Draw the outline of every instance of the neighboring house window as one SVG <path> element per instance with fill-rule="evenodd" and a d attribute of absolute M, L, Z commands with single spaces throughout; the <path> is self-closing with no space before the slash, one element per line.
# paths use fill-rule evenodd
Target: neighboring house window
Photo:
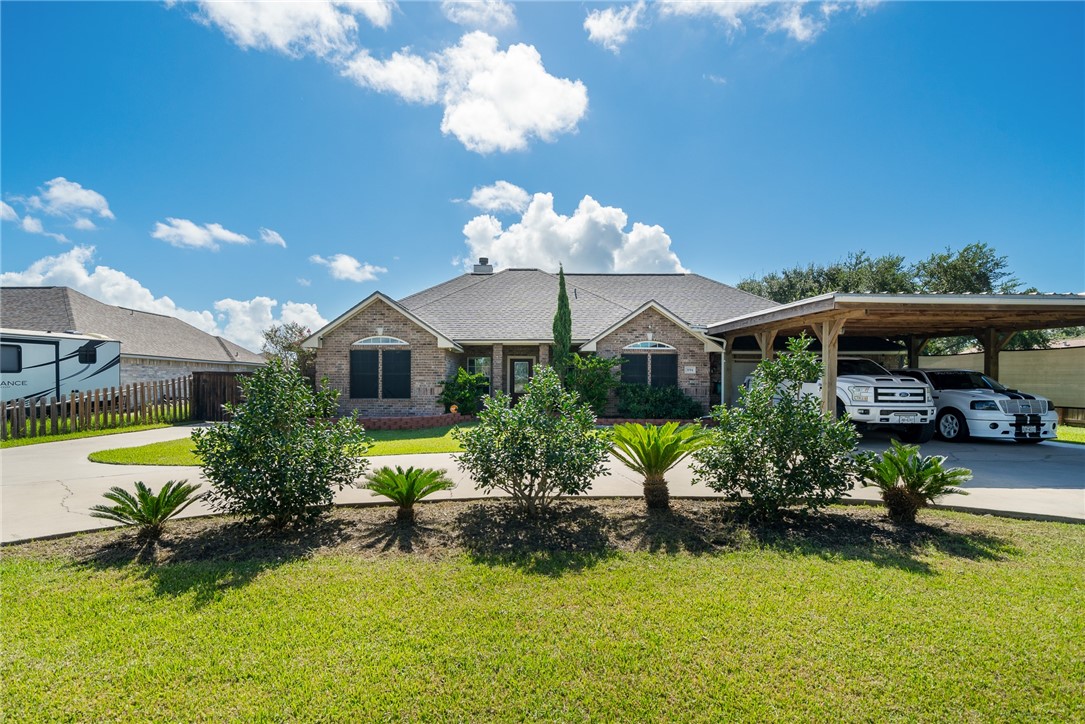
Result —
<path fill-rule="evenodd" d="M 78 362 L 81 364 L 95 364 L 97 360 L 97 348 L 92 344 L 87 344 L 80 348 L 78 352 Z"/>
<path fill-rule="evenodd" d="M 623 383 L 650 385 L 655 387 L 678 386 L 677 365 L 677 350 L 672 346 L 658 341 L 646 340 L 627 345 L 624 350 L 635 352 L 648 352 L 648 354 L 632 354 L 626 356 L 626 363 L 622 365 L 621 378 Z"/>
<path fill-rule="evenodd" d="M 394 349 L 351 349 L 350 354 L 350 398 L 355 399 L 409 399 L 411 384 L 411 351 Z M 354 346 L 408 346 L 407 342 L 394 337 L 376 336 L 354 342 Z"/>
<path fill-rule="evenodd" d="M 466 371 L 471 374 L 481 374 L 485 376 L 488 385 L 491 384 L 491 357 L 469 357 L 467 360 L 467 367 Z"/>
<path fill-rule="evenodd" d="M 0 372 L 7 373 L 18 373 L 22 371 L 21 346 L 10 344 L 4 344 L 0 346 Z"/>

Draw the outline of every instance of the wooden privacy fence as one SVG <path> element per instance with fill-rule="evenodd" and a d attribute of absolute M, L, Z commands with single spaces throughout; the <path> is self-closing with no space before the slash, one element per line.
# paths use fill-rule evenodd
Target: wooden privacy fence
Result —
<path fill-rule="evenodd" d="M 3 423 L 0 427 L 0 439 L 49 436 L 88 430 L 112 429 L 151 423 L 172 423 L 190 419 L 191 377 L 182 377 L 177 379 L 137 383 L 74 393 L 60 398 L 52 397 L 22 398 L 4 404 Z"/>
<path fill-rule="evenodd" d="M 212 372 L 194 372 L 192 382 L 192 416 L 194 420 L 209 421 L 222 421 L 226 419 L 223 405 L 228 403 L 237 405 L 243 401 L 239 384 L 241 378 L 252 373 L 228 372 Z"/>

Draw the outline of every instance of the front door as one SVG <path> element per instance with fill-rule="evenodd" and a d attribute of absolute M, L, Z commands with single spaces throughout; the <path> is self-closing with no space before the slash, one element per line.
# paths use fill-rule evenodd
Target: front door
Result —
<path fill-rule="evenodd" d="M 514 405 L 518 402 L 525 392 L 528 381 L 532 375 L 534 362 L 533 358 L 509 358 L 509 373 L 508 377 L 510 394 Z"/>

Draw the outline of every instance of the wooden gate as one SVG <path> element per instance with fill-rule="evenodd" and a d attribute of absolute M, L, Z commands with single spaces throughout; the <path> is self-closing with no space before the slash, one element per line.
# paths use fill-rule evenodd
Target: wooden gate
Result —
<path fill-rule="evenodd" d="M 228 403 L 237 405 L 243 401 L 239 384 L 241 377 L 250 375 L 252 373 L 228 372 L 201 372 L 193 372 L 192 391 L 192 419 L 206 421 L 222 421 L 227 419 L 223 405 Z"/>

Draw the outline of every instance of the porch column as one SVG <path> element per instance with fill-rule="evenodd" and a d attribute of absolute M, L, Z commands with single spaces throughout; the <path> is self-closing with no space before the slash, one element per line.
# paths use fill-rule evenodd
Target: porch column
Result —
<path fill-rule="evenodd" d="M 814 323 L 812 327 L 822 346 L 822 410 L 834 416 L 836 412 L 836 396 L 838 345 L 838 338 L 843 329 L 845 319 L 839 318 L 818 323 Z"/>
<path fill-rule="evenodd" d="M 543 365 L 550 365 L 549 352 L 549 344 L 540 344 L 538 354 L 538 364 Z"/>
<path fill-rule="evenodd" d="M 999 354 L 1015 335 L 1016 331 L 1002 334 L 993 328 L 986 328 L 980 337 L 984 350 L 984 374 L 996 380 L 999 375 Z"/>
<path fill-rule="evenodd" d="M 504 364 L 503 345 L 494 343 L 492 352 L 491 369 L 491 374 L 492 380 L 491 385 L 491 389 L 493 393 L 504 390 Z"/>
<path fill-rule="evenodd" d="M 914 335 L 908 335 L 906 339 L 908 359 L 907 365 L 911 369 L 915 369 L 919 368 L 919 357 L 929 342 L 929 337 L 918 336 Z"/>
<path fill-rule="evenodd" d="M 727 337 L 725 340 L 725 346 L 721 361 L 721 402 L 725 407 L 729 407 L 733 404 L 732 391 L 734 358 L 733 347 L 734 337 Z"/>

